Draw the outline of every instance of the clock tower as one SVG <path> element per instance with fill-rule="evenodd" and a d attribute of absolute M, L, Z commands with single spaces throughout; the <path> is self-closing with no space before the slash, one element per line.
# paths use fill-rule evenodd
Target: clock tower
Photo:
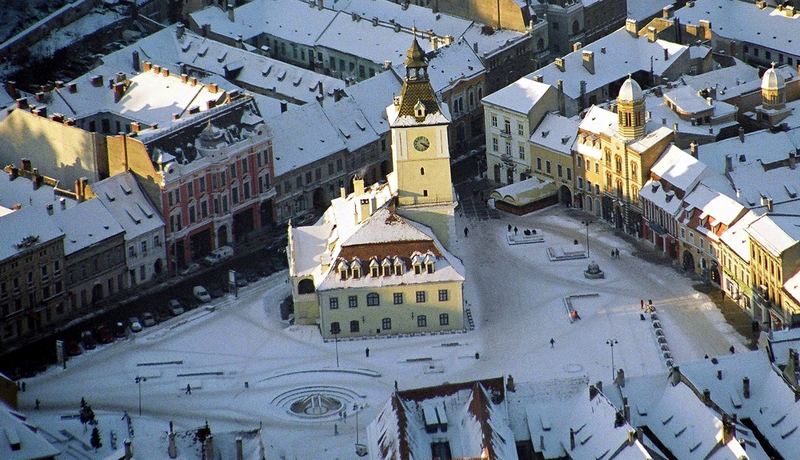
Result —
<path fill-rule="evenodd" d="M 453 211 L 456 205 L 451 176 L 448 136 L 449 112 L 439 103 L 428 77 L 428 67 L 424 57 L 424 52 L 415 38 L 404 62 L 406 73 L 400 94 L 386 110 L 391 129 L 393 166 L 396 183 L 397 203 L 398 212 L 432 228 L 442 242 L 446 245 L 453 232 Z"/>

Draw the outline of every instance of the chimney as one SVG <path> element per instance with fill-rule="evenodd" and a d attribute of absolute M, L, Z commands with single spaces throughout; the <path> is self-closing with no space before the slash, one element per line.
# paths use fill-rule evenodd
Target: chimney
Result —
<path fill-rule="evenodd" d="M 662 8 L 662 18 L 667 19 L 672 17 L 673 11 L 673 5 L 668 5 Z"/>
<path fill-rule="evenodd" d="M 318 9 L 321 10 L 325 9 L 324 8 L 324 0 L 317 0 Z"/>
<path fill-rule="evenodd" d="M 19 96 L 16 87 L 16 82 L 12 80 L 10 80 L 5 82 L 5 89 L 9 96 L 15 99 Z"/>
<path fill-rule="evenodd" d="M 132 67 L 136 72 L 140 71 L 140 56 L 138 50 L 134 50 L 132 53 Z"/>
<path fill-rule="evenodd" d="M 16 107 L 22 109 L 26 109 L 29 107 L 27 98 L 23 97 L 16 99 Z"/>
<path fill-rule="evenodd" d="M 561 57 L 557 57 L 554 62 L 557 69 L 562 72 L 565 72 L 565 62 L 563 58 Z"/>
<path fill-rule="evenodd" d="M 114 96 L 114 102 L 117 103 L 120 101 L 124 93 L 125 88 L 125 84 L 123 82 L 119 82 L 114 84 L 113 88 Z"/>
<path fill-rule="evenodd" d="M 186 73 L 182 73 L 180 76 L 181 82 L 187 84 L 188 84 L 189 78 L 187 74 Z"/>
<path fill-rule="evenodd" d="M 151 66 L 151 69 L 154 73 L 159 74 L 160 74 L 161 70 L 161 66 L 156 64 L 155 64 Z"/>
<path fill-rule="evenodd" d="M 744 128 L 740 126 L 738 130 L 738 136 L 741 143 L 744 143 L 745 141 L 745 135 Z"/>
<path fill-rule="evenodd" d="M 166 67 L 162 67 L 161 72 L 161 74 L 165 77 L 169 77 L 170 75 L 170 70 Z"/>
<path fill-rule="evenodd" d="M 171 459 L 175 459 L 178 455 L 176 441 L 175 439 L 176 435 L 173 430 L 168 433 L 168 455 Z"/>
<path fill-rule="evenodd" d="M 654 26 L 648 26 L 646 30 L 646 32 L 647 38 L 649 42 L 655 42 L 656 40 L 656 30 Z"/>
<path fill-rule="evenodd" d="M 203 24 L 201 27 L 201 33 L 203 37 L 208 37 L 209 34 L 211 30 L 211 25 L 209 24 Z"/>
<path fill-rule="evenodd" d="M 711 393 L 710 389 L 705 389 L 703 390 L 702 397 L 702 401 L 705 405 L 710 406 L 711 404 Z"/>
<path fill-rule="evenodd" d="M 81 177 L 75 181 L 75 190 L 77 201 L 81 202 L 85 201 L 86 197 L 86 191 L 88 183 L 88 177 Z"/>
<path fill-rule="evenodd" d="M 722 441 L 721 439 L 722 444 L 726 444 L 730 442 L 734 437 L 735 429 L 732 424 L 727 415 L 728 414 L 723 414 L 722 425 Z"/>
<path fill-rule="evenodd" d="M 750 380 L 747 376 L 742 379 L 742 384 L 743 396 L 746 400 L 750 398 Z"/>
<path fill-rule="evenodd" d="M 93 87 L 102 87 L 103 85 L 103 76 L 101 75 L 94 75 L 91 79 L 90 81 Z"/>
<path fill-rule="evenodd" d="M 723 378 L 723 371 L 720 369 L 718 369 L 717 372 L 717 378 L 718 380 L 722 380 Z"/>
<path fill-rule="evenodd" d="M 61 211 L 66 209 L 66 199 L 62 197 L 63 198 L 59 198 L 59 203 Z"/>
<path fill-rule="evenodd" d="M 125 439 L 123 443 L 124 445 L 124 460 L 132 460 L 133 458 L 133 453 L 131 441 L 129 439 Z"/>
<path fill-rule="evenodd" d="M 361 176 L 357 175 L 353 177 L 353 187 L 355 195 L 358 196 L 364 194 L 365 188 L 364 184 L 364 180 Z"/>
<path fill-rule="evenodd" d="M 143 65 L 142 66 L 142 70 L 143 72 L 147 72 L 151 70 L 152 64 L 150 61 L 144 61 Z"/>
<path fill-rule="evenodd" d="M 54 208 L 52 203 L 48 203 L 46 206 L 47 214 L 51 216 L 54 214 Z"/>
<path fill-rule="evenodd" d="M 38 102 L 44 102 L 45 98 L 45 93 L 41 91 L 35 93 L 35 100 Z"/>
<path fill-rule="evenodd" d="M 768 197 L 765 199 L 767 212 L 773 212 L 773 199 L 770 197 Z M 795 356 L 796 358 L 796 353 Z"/>
<path fill-rule="evenodd" d="M 533 75 L 533 80 L 539 83 L 543 83 L 543 76 L 541 75 L 535 75 L 534 77 Z"/>
<path fill-rule="evenodd" d="M 288 103 L 287 101 L 281 100 L 280 103 L 280 110 L 282 114 L 288 110 Z"/>
<path fill-rule="evenodd" d="M 575 448 L 575 433 L 573 429 L 573 428 L 570 427 L 570 435 L 569 433 L 570 439 L 570 450 L 574 450 Z"/>
<path fill-rule="evenodd" d="M 233 4 L 228 2 L 227 7 L 227 15 L 230 22 L 234 22 L 235 20 L 235 9 Z"/>
<path fill-rule="evenodd" d="M 243 440 L 240 436 L 235 439 L 235 460 L 244 460 L 243 449 Z"/>
<path fill-rule="evenodd" d="M 636 38 L 638 35 L 638 26 L 636 20 L 632 18 L 627 18 L 626 20 L 625 27 L 626 31 L 627 31 Z"/>
<path fill-rule="evenodd" d="M 34 190 L 38 190 L 41 186 L 43 182 L 43 178 L 44 177 L 39 174 L 38 168 L 33 168 L 32 184 Z"/>
<path fill-rule="evenodd" d="M 581 49 L 582 47 L 582 43 L 580 42 L 574 42 L 572 46 L 572 51 L 575 52 Z"/>
<path fill-rule="evenodd" d="M 26 158 L 22 158 L 20 164 L 21 162 L 20 169 L 21 171 L 30 172 L 32 171 L 32 167 L 31 160 Z"/>
<path fill-rule="evenodd" d="M 343 92 L 341 89 L 336 88 L 333 93 L 334 101 L 337 102 L 341 100 Z"/>
<path fill-rule="evenodd" d="M 595 71 L 594 58 L 594 54 L 592 51 L 584 50 L 582 53 L 582 62 L 584 67 L 590 74 L 594 75 Z"/>
<path fill-rule="evenodd" d="M 635 442 L 637 438 L 637 432 L 634 430 L 629 430 L 627 433 L 627 442 L 629 446 L 632 446 Z"/>
<path fill-rule="evenodd" d="M 627 398 L 625 398 L 625 402 L 623 406 L 623 417 L 626 422 L 630 423 L 630 407 L 628 403 L 627 402 Z"/>
<path fill-rule="evenodd" d="M 216 94 L 219 90 L 219 88 L 217 84 L 215 83 L 210 83 L 212 84 L 208 84 L 207 87 L 208 91 L 212 94 Z"/>
<path fill-rule="evenodd" d="M 711 40 L 712 38 L 712 30 L 711 21 L 702 19 L 698 21 L 699 25 L 703 32 L 703 36 L 699 38 L 706 40 Z"/>
<path fill-rule="evenodd" d="M 694 141 L 693 140 L 690 144 L 690 153 L 694 158 L 698 158 L 698 144 Z"/>
<path fill-rule="evenodd" d="M 733 156 L 730 154 L 726 154 L 725 159 L 725 173 L 729 173 L 733 171 Z"/>
<path fill-rule="evenodd" d="M 212 100 L 208 100 L 206 106 L 207 104 L 207 109 L 209 109 L 209 110 L 215 107 L 216 105 L 216 101 Z"/>
<path fill-rule="evenodd" d="M 664 61 L 665 61 L 669 60 L 669 50 L 666 48 L 664 48 Z"/>
<path fill-rule="evenodd" d="M 178 22 L 176 26 L 176 34 L 177 38 L 182 38 L 185 32 L 185 26 L 182 22 Z"/>
<path fill-rule="evenodd" d="M 245 49 L 244 44 L 243 36 L 240 34 L 238 34 L 236 39 L 237 47 L 241 49 Z"/>
<path fill-rule="evenodd" d="M 40 106 L 42 107 L 37 107 L 32 109 L 32 113 L 39 116 L 43 117 L 47 117 L 47 107 L 45 106 Z"/>
<path fill-rule="evenodd" d="M 68 92 L 71 93 L 77 93 L 78 89 L 77 84 L 78 83 L 72 82 L 67 85 Z"/>

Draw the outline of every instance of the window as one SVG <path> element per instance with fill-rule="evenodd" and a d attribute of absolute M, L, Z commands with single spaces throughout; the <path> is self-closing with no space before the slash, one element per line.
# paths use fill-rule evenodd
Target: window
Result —
<path fill-rule="evenodd" d="M 571 168 L 566 168 L 567 178 L 567 180 L 571 180 L 572 179 L 572 175 Z"/>
<path fill-rule="evenodd" d="M 333 309 L 337 309 L 339 308 L 338 297 L 331 297 L 329 300 L 329 308 L 333 310 Z"/>
<path fill-rule="evenodd" d="M 562 169 L 562 165 L 557 165 L 557 175 L 558 177 L 562 177 L 563 174 Z"/>
<path fill-rule="evenodd" d="M 143 255 L 146 255 L 147 253 L 147 241 L 141 241 L 141 251 Z"/>
<path fill-rule="evenodd" d="M 506 134 L 510 134 L 511 130 L 511 126 L 510 121 L 506 119 L 505 121 L 504 119 L 504 131 Z"/>
<path fill-rule="evenodd" d="M 579 189 L 583 189 L 583 179 L 582 177 L 578 177 L 578 187 Z"/>
<path fill-rule="evenodd" d="M 499 143 L 497 138 L 493 136 L 492 141 L 492 145 L 493 151 L 497 152 L 499 149 Z"/>
<path fill-rule="evenodd" d="M 551 163 L 548 159 L 548 161 L 546 161 L 546 170 L 545 170 L 547 174 L 550 174 L 551 172 Z"/>
<path fill-rule="evenodd" d="M 380 305 L 380 301 L 379 294 L 374 292 L 372 293 L 367 294 L 367 306 L 378 306 Z"/>
<path fill-rule="evenodd" d="M 382 321 L 382 329 L 385 330 L 391 330 L 391 318 L 383 318 Z"/>
<path fill-rule="evenodd" d="M 427 327 L 427 319 L 425 315 L 418 315 L 417 318 L 417 323 L 418 327 Z"/>
<path fill-rule="evenodd" d="M 524 145 L 520 145 L 518 148 L 518 153 L 519 159 L 525 160 L 525 149 Z"/>
<path fill-rule="evenodd" d="M 357 308 L 358 306 L 358 297 L 354 295 L 352 295 L 348 297 L 348 304 L 349 308 Z"/>
<path fill-rule="evenodd" d="M 248 171 L 248 163 L 247 158 L 243 158 L 241 161 L 241 168 L 243 173 L 247 173 Z"/>
<path fill-rule="evenodd" d="M 416 291 L 416 303 L 422 303 L 426 302 L 426 292 L 424 291 Z"/>
<path fill-rule="evenodd" d="M 352 320 L 354 321 L 350 321 L 350 331 L 351 333 L 355 333 L 359 332 L 360 326 L 360 324 L 358 320 Z"/>
<path fill-rule="evenodd" d="M 231 178 L 235 178 L 236 176 L 236 164 L 234 163 L 233 162 L 230 166 L 230 174 Z"/>
<path fill-rule="evenodd" d="M 244 199 L 249 199 L 251 194 L 250 191 L 250 182 L 244 182 L 243 187 Z"/>
<path fill-rule="evenodd" d="M 134 245 L 130 245 L 128 249 L 128 253 L 129 257 L 136 257 L 136 250 Z"/>
<path fill-rule="evenodd" d="M 438 298 L 440 302 L 448 301 L 449 296 L 448 294 L 448 290 L 446 289 L 441 289 L 439 290 L 438 291 Z"/>
<path fill-rule="evenodd" d="M 523 136 L 524 136 L 524 128 L 523 124 L 519 123 L 517 123 L 517 131 L 518 135 Z"/>
<path fill-rule="evenodd" d="M 394 293 L 393 296 L 393 302 L 396 306 L 397 305 L 403 304 L 403 293 Z"/>
<path fill-rule="evenodd" d="M 493 127 L 497 127 L 498 125 L 497 117 L 496 115 L 492 115 L 491 118 L 491 126 Z"/>
<path fill-rule="evenodd" d="M 198 182 L 199 186 L 199 190 L 201 194 L 205 193 L 206 187 L 205 177 L 200 177 Z"/>
<path fill-rule="evenodd" d="M 540 171 L 541 171 L 542 167 L 542 159 L 537 157 L 536 162 L 536 169 Z"/>
<path fill-rule="evenodd" d="M 377 266 L 372 266 L 371 269 L 371 275 L 372 277 L 376 277 L 380 276 L 379 267 Z"/>
<path fill-rule="evenodd" d="M 140 276 L 140 281 L 144 281 L 146 278 L 146 272 L 145 267 L 146 266 L 142 265 L 139 270 Z"/>
<path fill-rule="evenodd" d="M 202 201 L 204 202 L 201 202 L 201 213 L 203 218 L 206 218 L 208 215 L 208 205 L 206 201 Z"/>
<path fill-rule="evenodd" d="M 443 313 L 439 315 L 439 322 L 440 326 L 445 326 L 449 325 L 449 316 L 447 313 Z"/>
<path fill-rule="evenodd" d="M 189 214 L 189 221 L 190 223 L 194 223 L 196 219 L 195 218 L 195 208 L 192 204 L 192 206 L 189 206 L 188 210 Z"/>
<path fill-rule="evenodd" d="M 420 168 L 420 175 L 424 175 L 423 176 L 425 175 L 425 171 L 424 168 Z"/>
<path fill-rule="evenodd" d="M 232 187 L 231 190 L 231 195 L 233 205 L 238 204 L 239 200 L 239 196 L 238 189 L 237 187 Z"/>

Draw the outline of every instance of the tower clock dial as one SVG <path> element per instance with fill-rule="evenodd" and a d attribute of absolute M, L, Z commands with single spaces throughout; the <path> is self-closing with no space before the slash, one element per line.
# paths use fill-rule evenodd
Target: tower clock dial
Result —
<path fill-rule="evenodd" d="M 428 138 L 424 136 L 420 136 L 416 138 L 415 138 L 413 142 L 413 145 L 416 150 L 422 152 L 426 151 L 430 146 L 430 142 Z"/>

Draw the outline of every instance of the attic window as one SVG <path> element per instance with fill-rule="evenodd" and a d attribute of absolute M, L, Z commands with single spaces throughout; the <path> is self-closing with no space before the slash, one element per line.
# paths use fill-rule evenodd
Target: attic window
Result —
<path fill-rule="evenodd" d="M 425 107 L 422 103 L 421 101 L 417 101 L 417 102 L 414 107 L 414 111 L 416 119 L 417 118 L 424 118 L 426 115 Z"/>
<path fill-rule="evenodd" d="M 419 264 L 415 264 L 417 265 L 414 265 L 414 271 L 417 275 L 421 274 L 421 266 Z"/>
<path fill-rule="evenodd" d="M 397 261 L 396 261 L 394 265 L 394 275 L 400 276 L 403 275 L 403 265 L 401 262 Z"/>
<path fill-rule="evenodd" d="M 371 269 L 371 275 L 372 277 L 376 277 L 380 276 L 380 271 L 378 266 L 372 266 Z"/>
<path fill-rule="evenodd" d="M 359 279 L 360 277 L 360 265 L 356 263 L 357 264 L 353 264 L 352 269 L 352 275 L 353 279 Z"/>
<path fill-rule="evenodd" d="M 434 271 L 434 265 L 432 262 L 428 262 L 426 265 L 427 271 L 428 274 L 432 274 Z"/>
<path fill-rule="evenodd" d="M 132 192 L 131 188 L 126 184 L 120 184 L 120 186 L 123 191 L 126 195 L 130 195 Z"/>

